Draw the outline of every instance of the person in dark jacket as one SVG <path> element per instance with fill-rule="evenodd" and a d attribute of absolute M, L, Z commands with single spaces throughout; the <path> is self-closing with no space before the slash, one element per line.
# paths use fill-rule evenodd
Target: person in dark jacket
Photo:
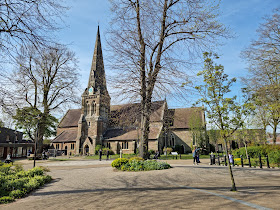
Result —
<path fill-rule="evenodd" d="M 102 158 L 102 149 L 99 149 L 99 159 L 101 162 Z"/>

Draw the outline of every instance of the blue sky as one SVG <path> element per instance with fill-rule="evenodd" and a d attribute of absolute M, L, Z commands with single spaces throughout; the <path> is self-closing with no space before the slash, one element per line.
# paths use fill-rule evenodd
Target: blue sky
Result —
<path fill-rule="evenodd" d="M 88 79 L 95 41 L 98 22 L 100 26 L 104 60 L 105 66 L 105 71 L 107 70 L 106 65 L 106 55 L 108 55 L 106 49 L 106 41 L 104 35 L 106 28 L 110 27 L 110 4 L 108 0 L 67 0 L 66 3 L 71 7 L 64 19 L 66 26 L 58 34 L 59 41 L 65 44 L 69 44 L 69 46 L 76 54 L 79 60 L 79 65 L 81 77 L 81 90 L 86 88 Z M 240 57 L 240 52 L 251 43 L 249 42 L 256 38 L 256 30 L 263 21 L 263 16 L 272 14 L 272 10 L 280 6 L 280 1 L 276 0 L 221 0 L 221 13 L 220 21 L 229 27 L 236 37 L 225 41 L 224 40 L 224 45 L 217 50 L 220 56 L 218 63 L 224 65 L 226 73 L 233 77 L 246 76 L 246 64 Z M 173 108 L 182 107 L 188 107 L 192 105 L 190 102 L 179 102 L 172 100 L 168 101 L 169 107 Z M 234 94 L 240 94 L 240 90 L 241 84 L 238 82 L 234 87 Z M 112 97 L 112 103 L 115 103 L 114 99 Z"/>

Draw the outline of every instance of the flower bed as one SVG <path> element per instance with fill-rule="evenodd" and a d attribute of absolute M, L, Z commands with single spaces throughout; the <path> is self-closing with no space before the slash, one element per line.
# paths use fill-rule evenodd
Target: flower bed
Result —
<path fill-rule="evenodd" d="M 171 167 L 168 163 L 164 162 L 159 162 L 155 160 L 145 160 L 141 158 L 137 157 L 136 157 L 129 159 L 123 158 L 119 158 L 113 161 L 111 165 L 119 170 L 126 171 L 142 171 L 157 170 L 161 170 L 171 168 Z"/>
<path fill-rule="evenodd" d="M 18 198 L 20 198 L 24 196 L 33 190 L 38 188 L 46 183 L 50 182 L 52 180 L 51 176 L 45 174 L 46 169 L 38 167 L 36 167 L 27 171 L 23 171 L 22 167 L 16 165 L 13 168 L 11 164 L 6 164 L 0 163 L 0 204 L 7 203 L 11 202 Z"/>

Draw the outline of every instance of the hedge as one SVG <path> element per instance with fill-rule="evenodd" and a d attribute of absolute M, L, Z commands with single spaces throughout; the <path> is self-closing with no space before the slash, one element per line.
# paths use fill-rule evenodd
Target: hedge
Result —
<path fill-rule="evenodd" d="M 280 166 L 280 145 L 262 145 L 260 146 L 251 146 L 247 147 L 247 151 L 248 155 L 252 158 L 258 158 L 260 154 L 264 158 L 267 154 L 268 156 L 270 164 L 271 163 Z M 246 152 L 245 147 L 243 147 L 233 151 L 232 152 L 235 158 L 240 157 L 241 154 L 245 159 L 246 157 Z"/>
<path fill-rule="evenodd" d="M 36 167 L 27 171 L 25 171 L 19 166 L 14 166 L 13 168 L 11 164 L 1 164 L 0 167 L 0 204 L 7 203 L 14 201 L 14 200 L 25 196 L 25 195 L 33 190 L 38 188 L 46 183 L 50 182 L 52 180 L 51 176 L 45 174 L 46 169 L 40 167 Z"/>
<path fill-rule="evenodd" d="M 138 157 L 134 157 L 129 160 L 125 158 L 119 158 L 113 161 L 112 163 L 112 167 L 114 167 L 120 170 L 125 171 L 140 171 L 159 170 L 171 168 L 171 167 L 168 163 L 164 162 L 159 162 L 155 160 L 143 160 L 143 159 Z"/>

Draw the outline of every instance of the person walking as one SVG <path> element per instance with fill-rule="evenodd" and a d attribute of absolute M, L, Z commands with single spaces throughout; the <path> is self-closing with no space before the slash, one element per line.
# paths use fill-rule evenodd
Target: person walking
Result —
<path fill-rule="evenodd" d="M 99 161 L 103 160 L 102 159 L 102 149 L 99 149 Z"/>
<path fill-rule="evenodd" d="M 107 159 L 105 160 L 109 160 L 109 157 L 110 153 L 108 149 L 106 152 Z"/>
<path fill-rule="evenodd" d="M 193 157 L 193 165 L 195 165 L 195 162 L 198 166 L 197 157 L 197 148 L 196 145 L 192 151 Z"/>
<path fill-rule="evenodd" d="M 228 156 L 229 156 L 229 165 L 230 163 L 233 167 L 234 165 L 234 161 L 233 156 L 230 152 Z"/>

